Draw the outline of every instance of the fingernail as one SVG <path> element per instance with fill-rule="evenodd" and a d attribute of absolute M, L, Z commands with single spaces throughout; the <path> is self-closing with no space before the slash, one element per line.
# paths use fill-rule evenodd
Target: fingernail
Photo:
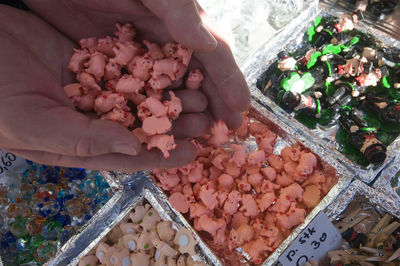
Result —
<path fill-rule="evenodd" d="M 113 152 L 125 154 L 130 155 L 137 155 L 137 151 L 135 147 L 131 144 L 127 143 L 114 143 L 111 149 Z"/>
<path fill-rule="evenodd" d="M 209 46 L 213 48 L 214 50 L 217 46 L 217 41 L 213 35 L 203 26 L 205 25 L 200 25 L 200 32 L 204 42 Z"/>

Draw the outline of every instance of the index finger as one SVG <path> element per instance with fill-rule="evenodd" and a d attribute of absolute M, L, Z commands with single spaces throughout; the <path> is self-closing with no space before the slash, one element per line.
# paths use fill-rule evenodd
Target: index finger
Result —
<path fill-rule="evenodd" d="M 213 25 L 212 21 L 203 10 L 199 7 L 200 13 L 202 20 L 206 27 L 214 36 L 218 42 L 217 48 L 211 52 L 205 53 L 195 52 L 194 55 L 203 65 L 208 75 L 216 86 L 221 97 L 230 109 L 239 112 L 247 110 L 250 104 L 250 92 L 244 77 L 235 61 L 229 46 L 218 31 Z"/>

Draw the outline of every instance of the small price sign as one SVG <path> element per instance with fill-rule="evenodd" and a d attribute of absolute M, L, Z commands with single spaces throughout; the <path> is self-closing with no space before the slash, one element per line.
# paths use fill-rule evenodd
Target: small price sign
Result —
<path fill-rule="evenodd" d="M 12 171 L 16 171 L 19 169 L 28 167 L 27 166 L 27 162 L 23 159 L 18 157 L 12 153 L 3 151 L 0 150 L 0 176 L 3 176 L 7 174 L 7 172 Z"/>
<path fill-rule="evenodd" d="M 328 251 L 336 249 L 340 247 L 341 239 L 342 239 L 341 235 L 323 212 L 320 212 L 314 219 L 302 232 L 282 255 L 280 256 L 279 261 L 283 266 L 304 266 L 307 261 L 314 259 L 320 261 L 325 256 Z"/>

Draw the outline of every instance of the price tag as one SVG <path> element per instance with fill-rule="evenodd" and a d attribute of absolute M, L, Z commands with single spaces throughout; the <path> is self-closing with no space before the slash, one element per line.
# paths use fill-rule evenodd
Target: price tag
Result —
<path fill-rule="evenodd" d="M 0 177 L 7 176 L 7 173 L 14 172 L 18 172 L 27 168 L 28 164 L 25 160 L 19 157 L 18 157 L 12 153 L 0 150 Z"/>
<path fill-rule="evenodd" d="M 340 247 L 342 236 L 323 212 L 320 212 L 314 219 L 302 232 L 278 259 L 282 266 L 303 266 L 308 261 L 313 259 L 320 261 L 325 256 L 328 251 L 337 249 Z"/>

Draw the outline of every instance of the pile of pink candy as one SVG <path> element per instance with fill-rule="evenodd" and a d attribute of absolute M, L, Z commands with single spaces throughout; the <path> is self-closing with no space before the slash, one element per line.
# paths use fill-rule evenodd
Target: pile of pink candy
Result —
<path fill-rule="evenodd" d="M 295 227 L 303 222 L 305 217 L 321 200 L 338 180 L 335 174 L 324 175 L 324 168 L 315 155 L 301 146 L 285 147 L 278 156 L 273 153 L 277 135 L 270 130 L 266 125 L 258 122 L 249 122 L 248 116 L 244 113 L 241 128 L 231 133 L 223 123 L 217 123 L 213 128 L 212 135 L 206 137 L 207 144 L 202 144 L 198 141 L 193 140 L 198 150 L 198 157 L 194 162 L 179 168 L 167 169 L 158 169 L 153 171 L 154 178 L 158 184 L 169 196 L 169 201 L 175 209 L 184 214 L 198 232 L 207 232 L 206 236 L 211 247 L 226 261 L 237 261 L 237 258 L 228 258 L 234 248 L 240 247 L 251 256 L 253 263 L 260 263 L 273 252 Z M 246 151 L 246 146 L 239 144 L 227 144 L 230 140 L 239 138 L 243 140 L 247 139 L 250 135 L 256 138 L 258 149 L 250 152 Z M 214 147 L 224 143 L 224 147 Z"/>
<path fill-rule="evenodd" d="M 132 131 L 142 143 L 147 143 L 148 150 L 155 146 L 162 151 L 165 158 L 169 158 L 169 151 L 175 149 L 176 145 L 173 136 L 165 134 L 171 130 L 171 121 L 177 119 L 182 109 L 182 102 L 173 92 L 169 90 L 170 100 L 163 101 L 163 90 L 181 86 L 193 52 L 182 45 L 174 43 L 168 43 L 161 47 L 154 43 L 143 41 L 143 45 L 133 39 L 136 33 L 131 24 L 121 25 L 117 23 L 117 30 L 114 38 L 107 36 L 99 39 L 93 38 L 83 39 L 79 42 L 81 49 L 74 49 L 74 53 L 67 68 L 77 74 L 76 77 L 79 83 L 70 84 L 64 87 L 65 92 L 77 108 L 86 112 L 94 110 L 103 119 L 115 121 L 128 128 L 136 128 Z M 193 69 L 189 74 L 185 84 L 186 88 L 194 90 L 200 88 L 203 76 L 199 69 Z"/>

